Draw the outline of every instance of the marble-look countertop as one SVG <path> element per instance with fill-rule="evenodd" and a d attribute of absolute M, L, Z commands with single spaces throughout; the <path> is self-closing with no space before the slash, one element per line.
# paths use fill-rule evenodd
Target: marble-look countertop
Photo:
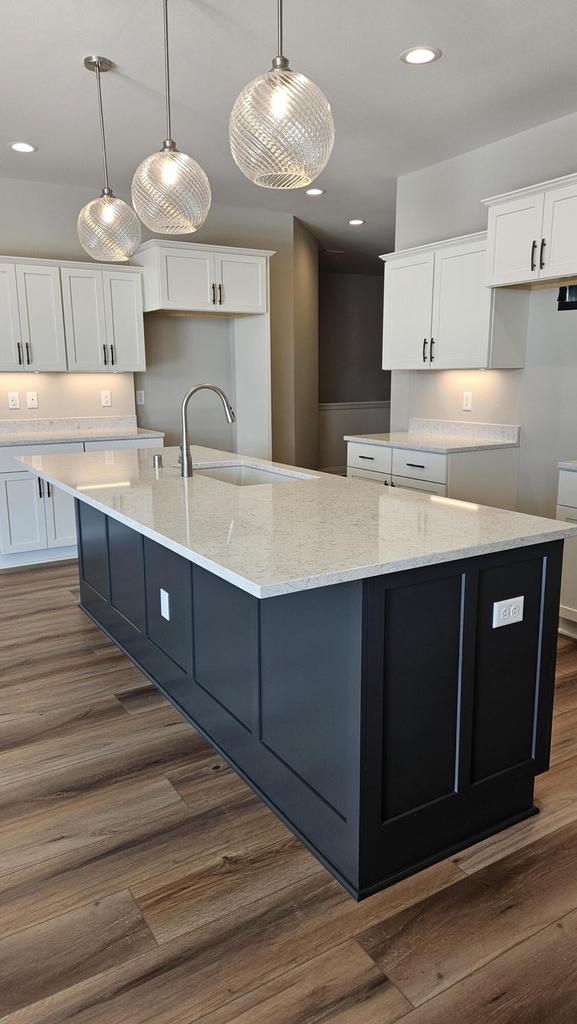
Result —
<path fill-rule="evenodd" d="M 403 489 L 380 488 L 364 480 L 317 473 L 193 445 L 191 449 L 194 466 L 249 464 L 253 466 L 290 469 L 302 475 L 300 479 L 242 487 L 199 475 L 183 480 L 177 463 L 178 448 L 163 449 L 164 469 L 154 470 L 152 450 L 126 449 L 112 453 L 88 453 L 18 457 L 26 467 L 78 498 L 253 595 L 262 598 L 546 542 L 577 535 L 577 526 Z"/>
<path fill-rule="evenodd" d="M 380 446 L 410 449 L 448 454 L 463 452 L 519 447 L 520 437 L 520 429 L 517 425 L 435 420 L 419 418 L 411 418 L 408 431 L 354 435 L 345 435 L 344 441 L 359 442 Z"/>
<path fill-rule="evenodd" d="M 573 461 L 563 461 L 558 463 L 558 468 L 561 470 L 569 471 L 573 472 L 577 472 L 577 461 L 571 460 Z"/>
<path fill-rule="evenodd" d="M 164 438 L 163 431 L 137 427 L 135 417 L 128 415 L 113 417 L 92 417 L 18 420 L 12 421 L 0 420 L 0 447 L 20 446 L 31 444 L 51 444 L 72 441 L 81 441 L 136 440 L 140 438 Z"/>

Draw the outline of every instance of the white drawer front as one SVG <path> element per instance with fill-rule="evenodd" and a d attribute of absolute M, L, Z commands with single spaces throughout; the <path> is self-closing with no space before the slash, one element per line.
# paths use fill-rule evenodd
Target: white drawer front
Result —
<path fill-rule="evenodd" d="M 407 477 L 440 483 L 445 483 L 447 479 L 447 458 L 445 454 L 406 449 L 393 449 L 392 470 L 393 474 L 398 476 Z"/>
<path fill-rule="evenodd" d="M 369 480 L 382 486 L 384 485 L 388 486 L 391 482 L 391 475 L 386 473 L 381 473 L 349 466 L 347 470 L 347 476 L 353 478 Z"/>
<path fill-rule="evenodd" d="M 108 441 L 86 441 L 83 448 L 87 452 L 95 451 L 114 450 L 125 448 L 138 448 L 163 447 L 163 438 L 157 438 L 144 437 L 137 439 L 112 439 Z"/>
<path fill-rule="evenodd" d="M 347 465 L 351 467 L 390 474 L 392 466 L 392 449 L 387 447 L 359 442 L 348 442 L 347 455 Z"/>
<path fill-rule="evenodd" d="M 577 510 L 577 472 L 561 470 L 559 474 L 559 481 L 558 504 L 564 506 L 568 506 Z"/>
<path fill-rule="evenodd" d="M 19 446 L 12 446 L 0 447 L 0 472 L 22 472 L 27 468 L 16 460 L 16 456 L 23 455 L 48 455 L 61 453 L 82 452 L 84 447 L 82 442 L 57 442 L 44 444 L 31 444 Z"/>
<path fill-rule="evenodd" d="M 398 488 L 423 491 L 429 493 L 442 496 L 446 496 L 447 489 L 446 485 L 424 480 L 423 481 L 406 477 L 393 475 L 392 480 L 392 486 Z"/>

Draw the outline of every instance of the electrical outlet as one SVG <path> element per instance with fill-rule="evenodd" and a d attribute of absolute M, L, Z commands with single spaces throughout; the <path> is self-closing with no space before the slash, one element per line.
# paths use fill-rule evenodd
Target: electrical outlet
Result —
<path fill-rule="evenodd" d="M 170 594 L 160 587 L 160 607 L 161 615 L 165 620 L 170 621 Z"/>
<path fill-rule="evenodd" d="M 111 390 L 101 390 L 101 407 L 109 407 L 112 405 Z"/>
<path fill-rule="evenodd" d="M 493 603 L 493 629 L 498 628 L 523 621 L 524 613 L 524 596 L 517 597 Z"/>
<path fill-rule="evenodd" d="M 19 392 L 8 392 L 8 409 L 20 409 L 20 403 Z"/>
<path fill-rule="evenodd" d="M 469 391 L 463 392 L 463 396 L 462 411 L 472 411 L 473 397 L 473 393 Z"/>
<path fill-rule="evenodd" d="M 27 408 L 32 409 L 38 409 L 39 405 L 38 400 L 38 392 L 34 391 L 27 391 Z"/>
<path fill-rule="evenodd" d="M 142 390 L 136 390 L 135 394 L 136 398 L 136 404 L 140 406 L 145 406 L 145 392 Z"/>

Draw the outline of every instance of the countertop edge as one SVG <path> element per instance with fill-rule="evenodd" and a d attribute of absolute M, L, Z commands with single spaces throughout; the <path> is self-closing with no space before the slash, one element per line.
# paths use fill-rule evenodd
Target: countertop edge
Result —
<path fill-rule="evenodd" d="M 495 441 L 480 438 L 472 443 L 425 444 L 420 441 L 402 440 L 389 440 L 372 438 L 361 435 L 344 435 L 343 441 L 371 445 L 381 447 L 414 450 L 443 454 L 455 454 L 479 451 L 489 451 L 505 449 L 519 449 L 521 443 L 509 441 Z"/>

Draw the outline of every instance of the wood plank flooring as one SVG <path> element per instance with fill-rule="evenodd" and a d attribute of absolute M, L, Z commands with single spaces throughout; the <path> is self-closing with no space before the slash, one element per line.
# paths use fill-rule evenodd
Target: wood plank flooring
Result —
<path fill-rule="evenodd" d="M 76 565 L 62 564 L 0 573 L 0 1020 L 5 1024 L 318 1024 L 574 1024 L 577 1020 L 577 643 L 560 639 L 552 770 L 538 781 L 537 798 L 542 813 L 357 905 L 78 608 Z"/>

